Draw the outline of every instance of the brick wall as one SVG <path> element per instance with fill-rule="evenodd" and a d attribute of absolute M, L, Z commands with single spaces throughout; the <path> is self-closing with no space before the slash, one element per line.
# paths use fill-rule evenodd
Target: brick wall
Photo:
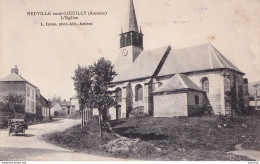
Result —
<path fill-rule="evenodd" d="M 172 94 L 168 94 L 154 95 L 154 116 L 157 117 L 165 117 L 184 116 L 188 116 L 187 103 L 187 93 L 176 93 Z"/>

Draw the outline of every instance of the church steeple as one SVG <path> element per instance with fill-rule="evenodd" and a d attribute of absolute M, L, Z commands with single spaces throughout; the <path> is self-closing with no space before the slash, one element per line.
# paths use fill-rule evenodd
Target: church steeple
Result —
<path fill-rule="evenodd" d="M 143 35 L 140 31 L 139 33 L 138 27 L 137 20 L 134 7 L 133 0 L 129 0 L 129 5 L 127 17 L 128 17 L 126 23 L 126 27 L 124 32 L 123 33 L 121 29 L 120 40 L 120 48 L 128 46 L 135 46 L 140 48 L 143 49 Z"/>
<path fill-rule="evenodd" d="M 120 42 L 120 52 L 123 56 L 128 57 L 126 56 L 131 56 L 131 61 L 132 59 L 133 63 L 143 49 L 143 35 L 141 31 L 141 28 L 139 32 L 138 25 L 136 15 L 134 7 L 133 0 L 129 0 L 129 6 L 127 14 L 127 18 L 125 27 L 124 32 L 121 27 Z"/>
<path fill-rule="evenodd" d="M 134 7 L 133 0 L 130 0 L 129 3 L 129 11 L 128 15 L 129 13 L 128 17 L 129 19 L 126 24 L 126 32 L 135 31 L 135 32 L 139 32 L 138 30 L 138 26 L 136 16 Z"/>

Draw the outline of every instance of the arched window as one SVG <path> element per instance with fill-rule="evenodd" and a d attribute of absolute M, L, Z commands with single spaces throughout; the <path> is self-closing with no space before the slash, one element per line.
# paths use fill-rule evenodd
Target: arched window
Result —
<path fill-rule="evenodd" d="M 120 48 L 123 47 L 125 47 L 125 36 L 123 34 L 120 39 Z"/>
<path fill-rule="evenodd" d="M 143 90 L 142 85 L 138 84 L 137 86 L 136 84 L 135 91 L 135 101 L 138 101 L 143 100 Z"/>
<path fill-rule="evenodd" d="M 116 90 L 115 97 L 116 102 L 121 102 L 122 100 L 122 89 L 121 88 L 117 88 Z"/>
<path fill-rule="evenodd" d="M 209 82 L 207 77 L 204 77 L 204 79 L 203 77 L 201 81 L 202 85 L 202 90 L 206 92 L 209 92 Z"/>
<path fill-rule="evenodd" d="M 228 77 L 224 77 L 224 91 L 227 92 L 231 91 L 230 84 L 230 79 Z"/>
<path fill-rule="evenodd" d="M 131 45 L 131 34 L 128 33 L 126 36 L 126 46 Z"/>

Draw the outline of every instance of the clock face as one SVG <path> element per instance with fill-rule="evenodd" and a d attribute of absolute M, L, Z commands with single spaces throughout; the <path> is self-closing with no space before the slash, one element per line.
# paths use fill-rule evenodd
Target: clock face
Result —
<path fill-rule="evenodd" d="M 128 50 L 126 49 L 125 48 L 122 52 L 122 55 L 125 56 L 128 54 Z"/>

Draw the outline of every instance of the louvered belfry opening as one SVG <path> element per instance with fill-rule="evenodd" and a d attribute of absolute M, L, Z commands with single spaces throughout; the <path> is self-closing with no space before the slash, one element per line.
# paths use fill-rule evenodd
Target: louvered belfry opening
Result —
<path fill-rule="evenodd" d="M 143 35 L 141 29 L 141 27 L 139 31 L 138 26 L 138 25 L 136 16 L 134 7 L 133 0 L 130 0 L 129 3 L 129 9 L 127 17 L 128 17 L 126 23 L 125 31 L 123 33 L 123 28 L 120 35 L 120 48 L 132 45 L 135 46 L 142 48 L 143 48 Z"/>

